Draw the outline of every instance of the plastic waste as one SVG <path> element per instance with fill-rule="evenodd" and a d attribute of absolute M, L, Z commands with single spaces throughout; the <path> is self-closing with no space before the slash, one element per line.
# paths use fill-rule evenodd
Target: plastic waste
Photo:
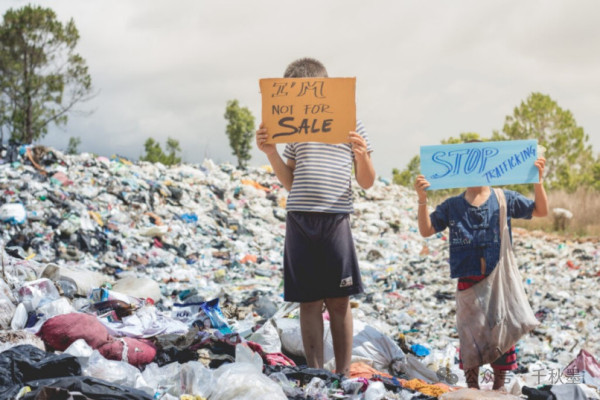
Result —
<path fill-rule="evenodd" d="M 168 231 L 168 226 L 154 226 L 139 230 L 139 234 L 142 236 L 151 237 L 161 237 L 165 235 Z"/>
<path fill-rule="evenodd" d="M 248 363 L 233 363 L 229 364 L 224 364 L 214 371 L 215 384 L 209 400 L 254 400 L 258 399 L 287 400 L 287 397 L 280 386 L 275 382 L 256 370 L 254 366 Z"/>
<path fill-rule="evenodd" d="M 24 330 L 16 331 L 8 330 L 0 331 L 0 353 L 17 346 L 25 345 L 29 345 L 37 348 L 41 350 L 45 350 L 45 344 L 39 337 L 32 333 L 28 332 Z"/>
<path fill-rule="evenodd" d="M 286 396 L 291 397 L 297 397 L 304 396 L 304 390 L 298 387 L 289 380 L 286 375 L 280 372 L 276 372 L 269 375 L 269 378 L 280 385 L 284 392 Z"/>
<path fill-rule="evenodd" d="M 211 327 L 219 330 L 220 332 L 225 334 L 234 332 L 228 324 L 218 304 L 219 300 L 220 299 L 216 298 L 207 302 L 191 303 L 177 303 L 173 304 L 172 317 L 202 329 L 210 328 Z"/>
<path fill-rule="evenodd" d="M 414 354 L 420 357 L 424 357 L 430 354 L 430 350 L 426 347 L 422 345 L 418 344 L 415 344 L 411 346 L 411 350 L 415 353 Z"/>
<path fill-rule="evenodd" d="M 355 319 L 353 325 L 353 334 L 354 332 L 352 355 L 365 358 L 372 360 L 374 369 L 388 371 L 395 362 L 403 360 L 405 356 L 399 346 L 388 336 L 379 331 L 372 326 L 366 324 L 359 319 Z M 280 336 L 283 350 L 295 355 L 304 355 L 299 319 L 279 318 L 274 321 Z M 326 363 L 334 359 L 333 344 L 330 329 L 330 325 L 328 321 L 324 321 L 324 359 Z"/>
<path fill-rule="evenodd" d="M 310 398 L 321 399 L 327 399 L 329 391 L 325 381 L 318 377 L 313 377 L 310 381 L 305 387 L 305 391 L 306 395 Z"/>
<path fill-rule="evenodd" d="M 282 348 L 282 343 L 276 328 L 274 324 L 274 320 L 270 319 L 261 327 L 248 337 L 248 340 L 255 342 L 261 345 L 264 350 L 269 353 L 277 353 L 281 352 Z"/>
<path fill-rule="evenodd" d="M 133 308 L 144 305 L 144 300 L 125 294 L 109 289 L 106 287 L 101 287 L 92 290 L 89 297 L 91 301 L 95 303 L 99 302 L 112 301 L 112 300 L 121 302 L 131 306 Z"/>
<path fill-rule="evenodd" d="M 235 362 L 240 363 L 248 363 L 254 366 L 258 372 L 262 372 L 263 366 L 263 361 L 260 355 L 249 348 L 246 344 L 242 342 L 235 347 Z"/>
<path fill-rule="evenodd" d="M 56 283 L 56 284 L 64 296 L 69 297 L 67 298 L 73 299 L 78 292 L 78 287 L 76 282 L 72 279 L 68 277 L 64 276 L 60 276 Z"/>
<path fill-rule="evenodd" d="M 367 400 L 379 400 L 383 399 L 387 392 L 382 382 L 372 382 L 367 389 L 364 394 L 364 399 Z"/>
<path fill-rule="evenodd" d="M 76 312 L 67 298 L 63 297 L 58 299 L 44 304 L 37 309 L 38 325 L 51 318 L 56 316 Z"/>
<path fill-rule="evenodd" d="M 197 223 L 198 221 L 198 217 L 196 214 L 192 213 L 185 213 L 180 216 L 181 220 L 187 223 Z"/>
<path fill-rule="evenodd" d="M 242 320 L 236 321 L 232 324 L 231 329 L 239 334 L 241 337 L 246 338 L 252 334 L 253 330 L 256 325 L 254 315 L 250 313 Z"/>
<path fill-rule="evenodd" d="M 182 369 L 182 365 L 176 362 L 160 367 L 155 363 L 151 363 L 147 365 L 142 374 L 145 381 L 150 385 L 153 395 L 169 394 L 175 396 L 182 394 L 181 389 L 180 377 Z"/>
<path fill-rule="evenodd" d="M 65 349 L 64 353 L 70 354 L 80 359 L 85 359 L 87 364 L 87 359 L 91 356 L 95 349 L 91 348 L 84 339 L 79 339 L 75 341 L 66 349 Z"/>
<path fill-rule="evenodd" d="M 14 304 L 0 293 L 0 330 L 4 329 L 8 329 L 11 325 L 14 313 L 16 308 Z"/>
<path fill-rule="evenodd" d="M 219 299 L 215 298 L 202 304 L 202 308 L 207 315 L 210 319 L 212 326 L 217 329 L 222 333 L 233 333 L 227 322 L 219 306 Z"/>
<path fill-rule="evenodd" d="M 0 279 L 0 330 L 9 328 L 16 308 L 13 303 L 15 302 L 14 297 L 10 288 L 4 281 L 5 280 Z"/>
<path fill-rule="evenodd" d="M 113 285 L 113 290 L 130 296 L 143 299 L 150 298 L 156 303 L 161 299 L 160 287 L 156 281 L 147 277 L 135 277 L 129 276 L 116 281 Z"/>
<path fill-rule="evenodd" d="M 31 282 L 25 282 L 23 285 L 18 291 L 19 300 L 25 305 L 28 311 L 36 310 L 39 306 L 52 301 L 58 299 L 60 296 L 53 282 L 46 278 L 42 278 Z"/>
<path fill-rule="evenodd" d="M 119 385 L 142 388 L 146 385 L 145 381 L 142 381 L 142 375 L 137 368 L 125 362 L 119 361 L 109 360 L 105 358 L 95 349 L 89 357 L 87 365 L 83 370 L 83 374 L 108 381 Z"/>
<path fill-rule="evenodd" d="M 20 203 L 11 203 L 7 204 L 3 204 L 0 208 L 0 221 L 7 223 L 14 224 L 22 224 L 26 221 L 27 217 L 27 213 L 25 207 Z"/>
<path fill-rule="evenodd" d="M 11 329 L 15 330 L 19 330 L 24 328 L 27 322 L 28 316 L 27 310 L 24 304 L 20 303 L 17 307 L 15 311 L 10 325 Z"/>
<path fill-rule="evenodd" d="M 52 280 L 61 295 L 74 296 L 72 304 L 79 311 L 90 313 L 90 293 L 115 277 L 144 276 L 155 281 L 162 294 L 155 307 L 148 307 L 140 298 L 109 288 L 103 305 L 121 321 L 108 322 L 109 313 L 101 320 L 112 336 L 144 336 L 173 329 L 171 315 L 183 310 L 172 303 L 198 304 L 188 316 L 190 324 L 204 326 L 197 339 L 221 335 L 201 305 L 207 299 L 220 298 L 221 315 L 230 328 L 243 336 L 260 323 L 264 326 L 249 337 L 267 352 L 281 352 L 281 340 L 273 323 L 283 332 L 287 321 L 299 328 L 297 314 L 287 309 L 265 321 L 282 300 L 282 266 L 285 229 L 285 206 L 288 193 L 269 169 L 249 167 L 242 171 L 229 164 L 217 164 L 207 159 L 200 165 L 166 166 L 144 162 L 134 164 L 120 157 L 98 157 L 88 154 L 57 156 L 61 159 L 46 170 L 50 177 L 60 170 L 73 184 L 57 186 L 35 172 L 26 156 L 19 156 L 17 145 L 0 150 L 0 176 L 5 204 L 21 203 L 29 215 L 21 225 L 4 224 L 1 239 L 7 250 L 3 255 L 2 278 L 9 284 L 9 293 L 38 278 L 45 265 L 54 264 L 59 273 L 40 276 Z M 379 180 L 366 192 L 352 184 L 355 210 L 351 223 L 366 292 L 352 301 L 354 321 L 375 329 L 372 338 L 364 332 L 360 359 L 384 372 L 402 372 L 427 380 L 464 384 L 464 378 L 456 363 L 457 341 L 453 309 L 456 281 L 449 278 L 447 232 L 442 232 L 425 239 L 418 234 L 415 190 Z M 598 359 L 600 348 L 599 276 L 600 246 L 595 240 L 570 240 L 529 232 L 513 227 L 513 245 L 533 310 L 540 310 L 541 326 L 518 346 L 519 378 L 529 386 L 536 384 L 535 371 L 563 370 L 583 347 Z M 430 349 L 430 356 L 397 358 L 398 333 L 403 333 L 405 350 L 418 343 Z M 9 329 L 19 299 L 8 300 L 0 294 L 0 326 Z M 39 310 L 30 313 L 27 331 L 34 329 Z M 301 343 L 300 335 L 282 335 L 283 341 Z M 595 379 L 585 371 L 580 374 L 582 381 Z M 164 318 L 157 312 L 141 314 L 144 309 L 167 313 Z M 178 334 L 185 333 L 184 323 L 178 323 Z M 246 185 L 242 180 L 259 183 Z M 326 337 L 327 350 L 332 344 Z M 119 317 L 117 310 L 126 311 Z"/>
<path fill-rule="evenodd" d="M 182 365 L 180 374 L 181 376 L 181 394 L 190 394 L 208 399 L 213 390 L 214 382 L 213 371 L 204 366 L 202 363 L 195 361 L 191 361 Z"/>
<path fill-rule="evenodd" d="M 341 386 L 345 393 L 350 393 L 348 394 L 356 395 L 362 390 L 365 385 L 365 384 L 362 380 L 356 379 L 346 379 L 341 382 Z"/>

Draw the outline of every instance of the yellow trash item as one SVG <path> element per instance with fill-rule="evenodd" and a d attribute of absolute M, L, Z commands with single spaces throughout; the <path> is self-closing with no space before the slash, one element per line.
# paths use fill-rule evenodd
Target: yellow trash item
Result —
<path fill-rule="evenodd" d="M 89 215 L 94 219 L 99 226 L 103 227 L 104 225 L 104 224 L 101 217 L 99 213 L 92 211 L 88 211 Z"/>

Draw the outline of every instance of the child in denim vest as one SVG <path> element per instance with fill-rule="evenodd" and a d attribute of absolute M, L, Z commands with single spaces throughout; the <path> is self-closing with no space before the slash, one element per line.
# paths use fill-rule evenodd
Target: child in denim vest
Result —
<path fill-rule="evenodd" d="M 465 290 L 482 280 L 492 272 L 499 260 L 501 238 L 498 200 L 489 186 L 468 187 L 462 194 L 449 198 L 436 207 L 435 211 L 428 215 L 427 210 L 427 188 L 431 185 L 422 174 L 416 178 L 414 186 L 418 195 L 418 215 L 419 231 L 423 237 L 428 237 L 449 227 L 450 260 L 451 278 L 458 278 L 458 290 Z M 542 183 L 545 159 L 541 157 L 534 162 L 539 171 L 539 183 L 534 184 L 534 201 L 514 191 L 504 190 L 506 201 L 509 232 L 511 218 L 545 217 L 548 213 L 547 196 Z M 515 348 L 514 346 L 491 365 L 494 371 L 494 390 L 501 389 L 504 384 L 506 371 L 517 368 Z M 479 367 L 464 371 L 468 386 L 474 388 L 479 388 L 478 378 Z"/>

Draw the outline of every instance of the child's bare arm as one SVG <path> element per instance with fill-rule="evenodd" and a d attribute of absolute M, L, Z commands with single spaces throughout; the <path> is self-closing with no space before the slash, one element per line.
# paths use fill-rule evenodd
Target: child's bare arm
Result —
<path fill-rule="evenodd" d="M 355 132 L 350 132 L 349 135 L 351 145 L 354 153 L 355 167 L 355 176 L 358 183 L 363 189 L 368 189 L 373 185 L 375 178 L 375 172 L 370 155 L 367 149 L 367 144 L 364 138 L 359 134 Z"/>
<path fill-rule="evenodd" d="M 543 180 L 543 173 L 545 165 L 545 158 L 541 157 L 535 161 L 535 165 L 539 171 L 539 183 L 534 184 L 534 199 L 535 205 L 531 216 L 538 217 L 544 217 L 548 215 L 548 202 L 546 193 L 542 182 Z"/>
<path fill-rule="evenodd" d="M 430 186 L 430 184 L 423 175 L 419 175 L 416 179 L 414 186 L 416 190 L 418 197 L 418 220 L 419 230 L 420 234 L 424 237 L 428 237 L 434 234 L 435 230 L 432 224 L 427 208 L 427 197 L 426 188 Z"/>
<path fill-rule="evenodd" d="M 267 144 L 266 141 L 268 138 L 267 129 L 265 128 L 263 123 L 261 123 L 259 128 L 256 132 L 256 139 L 257 147 L 266 154 L 273 169 L 278 179 L 285 188 L 290 192 L 294 177 L 293 172 L 295 168 L 295 161 L 291 160 L 288 160 L 287 165 L 283 160 L 277 151 L 275 144 Z"/>

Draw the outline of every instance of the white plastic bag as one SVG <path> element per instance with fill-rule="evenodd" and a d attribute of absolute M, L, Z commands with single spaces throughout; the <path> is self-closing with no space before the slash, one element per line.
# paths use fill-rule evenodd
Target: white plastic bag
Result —
<path fill-rule="evenodd" d="M 369 384 L 367 389 L 364 394 L 364 400 L 379 400 L 384 399 L 387 392 L 382 382 L 375 381 Z"/>
<path fill-rule="evenodd" d="M 104 283 L 113 281 L 113 278 L 95 271 L 87 270 L 76 270 L 63 267 L 60 267 L 58 274 L 60 276 L 68 278 L 74 281 L 77 285 L 77 295 L 88 297 L 93 288 L 99 288 Z"/>
<path fill-rule="evenodd" d="M 500 206 L 500 221 L 501 243 L 500 258 L 498 264 L 487 278 L 466 290 L 458 291 L 456 295 L 457 305 L 457 325 L 460 341 L 460 350 L 463 365 L 465 369 L 471 369 L 494 361 L 511 348 L 522 336 L 535 328 L 539 323 L 535 317 L 527 298 L 513 252 L 507 222 L 505 193 L 499 189 L 494 189 Z"/>
<path fill-rule="evenodd" d="M 19 330 L 24 328 L 27 322 L 28 314 L 25 306 L 23 303 L 19 303 L 14 313 L 11 323 L 11 329 L 15 330 Z"/>
<path fill-rule="evenodd" d="M 373 327 L 364 323 L 358 319 L 354 319 L 353 326 L 353 343 L 352 356 L 361 358 L 371 360 L 374 368 L 381 371 L 391 372 L 390 370 L 395 362 L 404 360 L 405 356 L 396 342 Z M 283 350 L 288 353 L 300 356 L 304 356 L 304 350 L 303 346 L 299 319 L 281 318 L 275 320 L 275 324 L 279 333 Z M 324 360 L 325 364 L 332 365 L 335 370 L 335 366 L 330 362 L 334 359 L 333 342 L 330 329 L 330 325 L 328 321 L 324 321 Z"/>
<path fill-rule="evenodd" d="M 203 398 L 208 398 L 212 392 L 214 384 L 213 371 L 204 366 L 201 362 L 191 361 L 182 365 L 180 373 L 181 389 L 181 394 L 190 394 L 195 396 L 199 396 Z"/>
<path fill-rule="evenodd" d="M 380 371 L 391 372 L 392 365 L 396 362 L 404 360 L 405 356 L 398 344 L 389 337 L 373 327 L 364 323 L 360 320 L 354 318 L 353 327 L 353 343 L 352 356 L 362 357 L 371 360 L 374 368 Z M 330 330 L 327 330 L 327 337 L 324 346 L 324 359 L 326 363 L 334 358 L 333 343 Z"/>
<path fill-rule="evenodd" d="M 88 360 L 88 364 L 83 370 L 83 375 L 90 376 L 108 381 L 120 385 L 132 387 L 141 387 L 140 383 L 142 375 L 137 368 L 125 362 L 121 361 L 109 360 L 105 358 L 96 350 L 94 350 Z"/>
<path fill-rule="evenodd" d="M 15 310 L 14 304 L 0 293 L 0 330 L 2 330 L 10 328 Z"/>
<path fill-rule="evenodd" d="M 255 342 L 261 345 L 264 351 L 268 353 L 280 353 L 282 350 L 282 345 L 281 340 L 272 319 L 270 319 L 259 329 L 250 336 L 248 340 Z"/>
<path fill-rule="evenodd" d="M 180 396 L 182 385 L 180 381 L 181 375 L 182 365 L 176 362 L 164 365 L 165 366 L 159 367 L 155 362 L 148 364 L 142 374 L 143 378 L 151 387 L 153 391 L 153 394 L 160 393 L 167 393 L 174 396 Z"/>
<path fill-rule="evenodd" d="M 246 343 L 241 343 L 235 346 L 235 363 L 247 363 L 253 366 L 258 372 L 262 372 L 263 366 L 263 361 L 260 355 L 252 350 Z"/>
<path fill-rule="evenodd" d="M 228 364 L 224 364 L 214 371 L 214 375 L 216 382 L 209 400 L 255 400 L 259 399 L 280 400 L 288 400 L 282 389 L 279 385 L 260 372 L 256 371 L 255 367 L 248 363 L 232 363 Z"/>
<path fill-rule="evenodd" d="M 27 214 L 23 204 L 19 203 L 10 203 L 4 204 L 0 207 L 0 221 L 15 224 L 23 224 L 27 218 Z"/>
<path fill-rule="evenodd" d="M 72 355 L 80 359 L 85 359 L 87 363 L 87 360 L 92 354 L 94 350 L 91 346 L 90 347 L 84 339 L 78 339 L 73 342 L 70 346 L 65 349 L 64 353 Z"/>
<path fill-rule="evenodd" d="M 139 277 L 129 276 L 115 282 L 113 285 L 113 290 L 122 293 L 139 298 L 151 298 L 156 304 L 161 298 L 160 287 L 156 281 L 147 277 Z"/>

